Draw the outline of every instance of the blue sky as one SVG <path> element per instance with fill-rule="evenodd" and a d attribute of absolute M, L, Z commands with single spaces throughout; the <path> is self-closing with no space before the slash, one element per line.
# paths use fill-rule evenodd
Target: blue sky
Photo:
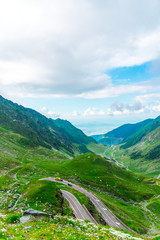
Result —
<path fill-rule="evenodd" d="M 49 117 L 67 119 L 90 135 L 93 134 L 104 133 L 122 124 L 141 121 L 147 118 L 154 118 L 160 114 L 160 14 L 160 0 L 129 0 L 102 1 L 94 0 L 83 0 L 79 1 L 71 0 L 45 0 L 33 1 L 7 0 L 0 3 L 0 29 L 1 33 L 0 46 L 0 73 L 1 95 L 13 101 L 36 110 Z"/>
<path fill-rule="evenodd" d="M 135 83 L 135 82 L 144 81 L 148 79 L 153 78 L 153 77 L 150 70 L 151 68 L 151 62 L 148 62 L 141 65 L 136 65 L 128 67 L 124 67 L 116 68 L 108 70 L 107 74 L 111 76 L 113 82 L 118 85 L 122 83 L 122 82 L 127 83 L 128 83 L 131 81 Z"/>

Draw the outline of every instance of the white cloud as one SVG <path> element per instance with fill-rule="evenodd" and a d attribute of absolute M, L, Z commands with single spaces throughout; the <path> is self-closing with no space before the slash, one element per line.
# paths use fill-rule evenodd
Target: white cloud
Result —
<path fill-rule="evenodd" d="M 131 114 L 138 114 L 143 113 L 146 111 L 152 111 L 154 110 L 150 108 L 150 109 L 143 105 L 139 102 L 134 102 L 133 104 L 129 104 L 123 103 L 119 101 L 117 101 L 113 103 L 112 102 L 111 106 L 104 111 L 104 110 L 93 107 L 91 107 L 87 108 L 84 112 L 80 113 L 74 112 L 76 113 L 72 116 L 78 117 L 93 118 L 106 118 L 112 116 L 123 116 Z"/>
<path fill-rule="evenodd" d="M 118 116 L 122 115 L 123 116 L 133 114 L 141 114 L 146 113 L 148 114 L 153 113 L 157 113 L 157 115 L 159 114 L 160 110 L 160 100 L 158 101 L 149 101 L 149 98 L 146 100 L 148 100 L 147 102 L 145 101 L 138 101 L 134 102 L 131 104 L 124 103 L 119 101 L 117 101 L 111 104 L 111 105 L 107 110 L 106 116 L 107 115 L 114 116 Z M 137 100 L 139 100 L 141 99 L 137 97 Z M 144 97 L 146 96 L 148 95 L 144 95 Z M 147 99 L 145 98 L 144 98 L 145 100 Z"/>
<path fill-rule="evenodd" d="M 106 87 L 102 89 L 99 90 L 99 89 L 78 95 L 79 97 L 90 98 L 88 99 L 97 98 L 104 98 L 117 97 L 121 95 L 136 93 L 140 93 L 142 94 L 150 92 L 159 91 L 160 91 L 160 79 L 156 79 L 154 80 L 146 81 L 138 83 L 131 83 L 127 84 L 113 85 L 110 80 L 109 84 L 108 82 L 108 87 Z M 138 96 L 136 99 L 138 100 Z"/>
<path fill-rule="evenodd" d="M 104 116 L 105 114 L 105 112 L 96 108 L 92 107 L 90 107 L 84 111 L 83 116 L 87 117 L 92 116 L 92 117 L 97 116 Z"/>
<path fill-rule="evenodd" d="M 105 73 L 107 69 L 123 66 L 130 66 L 144 63 L 160 57 L 160 16 L 159 12 L 160 6 L 160 1 L 156 0 L 151 1 L 147 0 L 138 1 L 118 0 L 113 1 L 83 0 L 79 1 L 71 0 L 36 0 L 34 1 L 6 0 L 0 2 L 0 30 L 1 34 L 0 43 L 0 82 L 2 91 L 11 95 L 26 96 L 55 96 L 53 97 L 62 96 L 100 97 L 115 96 L 127 92 L 125 85 L 117 88 L 113 86 L 110 78 Z M 128 89 L 129 92 L 143 92 L 142 86 L 136 85 L 131 85 Z M 148 90 L 145 86 L 144 92 Z"/>
<path fill-rule="evenodd" d="M 160 102 L 160 93 L 150 93 L 152 94 L 148 94 L 140 95 L 135 97 L 136 100 L 142 103 L 149 103 L 150 102 L 151 103 L 156 102 Z M 156 87 L 155 91 L 157 89 Z"/>
<path fill-rule="evenodd" d="M 153 106 L 152 109 L 152 111 L 156 112 L 160 112 L 160 105 L 156 105 L 158 106 Z"/>
<path fill-rule="evenodd" d="M 44 85 L 44 82 L 42 78 L 46 75 L 45 69 L 43 72 L 43 66 L 40 67 L 38 64 L 29 60 L 23 59 L 25 60 L 17 61 L 0 61 L 0 81 L 2 85 L 15 85 L 30 84 L 31 86 L 35 84 L 36 85 L 41 86 L 39 85 Z M 46 79 L 45 83 L 46 85 L 49 84 L 49 79 Z"/>
<path fill-rule="evenodd" d="M 76 117 L 80 116 L 80 113 L 78 111 L 74 111 L 71 115 L 71 116 Z"/>
<path fill-rule="evenodd" d="M 71 113 L 65 113 L 61 115 L 62 118 L 67 119 L 75 120 L 76 119 L 80 120 L 81 119 L 102 119 L 107 122 L 107 119 L 114 116 L 115 117 L 123 117 L 121 118 L 129 117 L 133 116 L 134 119 L 136 115 L 142 116 L 146 114 L 147 117 L 147 115 L 152 116 L 149 114 L 154 114 L 155 116 L 155 112 L 158 115 L 160 111 L 160 101 L 159 104 L 157 102 L 153 102 L 153 104 L 146 104 L 139 101 L 138 101 L 131 103 L 127 103 L 119 101 L 115 101 L 109 106 L 111 107 L 105 107 L 104 105 L 105 110 L 94 107 L 89 107 L 83 111 L 81 112 L 75 111 Z M 47 111 L 45 110 L 48 114 L 48 109 Z"/>
<path fill-rule="evenodd" d="M 110 107 L 107 112 L 108 115 L 114 115 L 112 116 L 120 115 L 133 114 L 133 113 L 136 114 L 142 113 L 146 110 L 145 106 L 143 106 L 140 102 L 136 102 L 133 104 L 128 104 L 120 102 L 116 101 L 118 102 L 114 102 Z"/>
<path fill-rule="evenodd" d="M 150 93 L 152 94 L 147 94 L 136 96 L 136 98 L 135 99 L 145 106 L 146 106 L 146 110 L 147 108 L 148 112 L 155 113 L 159 114 L 160 112 L 160 93 Z"/>

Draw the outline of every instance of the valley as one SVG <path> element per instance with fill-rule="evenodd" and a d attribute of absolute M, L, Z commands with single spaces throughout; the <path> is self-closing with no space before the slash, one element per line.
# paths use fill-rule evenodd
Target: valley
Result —
<path fill-rule="evenodd" d="M 14 124 L 6 125 L 10 122 L 14 123 L 16 109 L 14 103 L 9 103 L 8 110 L 1 108 L 0 137 L 0 207 L 1 213 L 8 216 L 20 216 L 24 210 L 31 208 L 36 210 L 43 211 L 54 216 L 61 215 L 62 217 L 73 218 L 74 214 L 67 200 L 63 197 L 62 192 L 66 191 L 74 195 L 81 205 L 85 206 L 98 224 L 105 225 L 107 224 L 113 227 L 124 228 L 120 225 L 122 222 L 125 229 L 129 229 L 133 232 L 141 235 L 143 239 L 148 238 L 157 239 L 160 234 L 160 217 L 159 213 L 160 201 L 160 180 L 157 178 L 160 174 L 158 153 L 159 145 L 159 122 L 154 123 L 153 127 L 150 120 L 149 125 L 150 131 L 144 131 L 148 133 L 141 138 L 137 136 L 138 142 L 131 146 L 125 148 L 125 142 L 118 145 L 106 146 L 93 140 L 77 129 L 67 121 L 57 120 L 58 133 L 47 132 L 50 127 L 48 120 L 39 114 L 37 119 L 30 115 L 25 115 L 29 117 L 22 125 L 24 114 L 18 113 L 16 118 L 22 118 L 19 124 L 21 129 L 26 129 L 25 134 L 21 134 L 18 129 Z M 33 119 L 34 123 L 39 119 L 43 119 L 46 132 L 43 139 L 43 134 L 36 132 L 36 126 L 33 130 Z M 105 220 L 105 215 L 108 210 L 112 212 L 116 217 L 116 224 L 110 224 L 110 220 Z M 63 182 L 43 181 L 39 181 L 39 179 L 54 179 L 57 177 L 62 178 L 66 186 Z M 65 141 L 55 142 L 63 128 L 65 136 Z M 98 211 L 96 204 L 100 200 L 102 211 Z M 34 132 L 35 139 L 30 139 L 28 133 Z M 51 134 L 55 135 L 54 136 L 53 144 L 49 143 Z M 3 120 L 3 110 L 5 113 L 5 118 L 9 119 L 6 124 Z M 8 114 L 10 107 L 11 104 L 10 116 Z M 23 111 L 31 112 L 32 111 L 23 109 Z M 83 188 L 85 191 L 78 191 Z M 35 112 L 33 116 L 38 116 Z M 41 140 L 36 140 L 41 136 Z M 68 182 L 72 185 L 68 187 Z M 51 223 L 52 222 L 48 222 L 48 227 Z M 32 121 L 30 126 L 30 117 Z M 29 131 L 26 135 L 27 128 Z M 60 222 L 64 220 L 59 219 Z"/>

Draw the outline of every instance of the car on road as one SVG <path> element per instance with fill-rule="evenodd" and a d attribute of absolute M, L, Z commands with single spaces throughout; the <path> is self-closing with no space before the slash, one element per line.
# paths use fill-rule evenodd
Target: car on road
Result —
<path fill-rule="evenodd" d="M 68 186 L 72 187 L 72 184 L 68 183 Z"/>
<path fill-rule="evenodd" d="M 59 181 L 63 181 L 60 177 L 56 177 L 55 180 Z"/>

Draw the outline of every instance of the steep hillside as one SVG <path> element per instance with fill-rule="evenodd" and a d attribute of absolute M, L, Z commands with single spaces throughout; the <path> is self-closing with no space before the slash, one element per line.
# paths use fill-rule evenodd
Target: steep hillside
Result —
<path fill-rule="evenodd" d="M 125 142 L 127 138 L 131 136 L 140 130 L 147 125 L 152 122 L 152 119 L 148 119 L 141 122 L 134 124 L 125 124 L 103 135 L 95 135 L 91 136 L 100 143 L 102 143 L 107 146 L 116 145 L 121 144 L 119 143 Z"/>
<path fill-rule="evenodd" d="M 160 116 L 155 119 L 148 119 L 142 122 L 135 124 L 127 124 L 120 127 L 104 135 L 104 137 L 100 139 L 100 135 L 95 136 L 98 142 L 103 142 L 107 145 L 105 150 L 103 152 L 104 157 L 108 159 L 112 162 L 125 167 L 133 172 L 148 176 L 160 178 Z"/>
<path fill-rule="evenodd" d="M 142 176 L 140 176 L 121 168 L 107 161 L 103 158 L 97 155 L 91 153 L 83 154 L 74 158 L 74 159 L 64 165 L 75 173 L 77 173 L 79 180 L 83 183 L 87 185 L 91 185 L 97 187 L 102 191 L 107 192 L 111 194 L 124 200 L 125 201 L 140 201 L 151 198 L 152 196 L 160 191 L 160 188 L 155 185 L 151 185 L 147 183 L 146 179 Z M 138 190 L 141 189 L 141 191 Z"/>
<path fill-rule="evenodd" d="M 81 145 L 80 150 L 81 148 L 82 152 L 86 152 L 89 150 L 86 148 L 86 144 L 92 143 L 96 143 L 96 141 L 92 138 L 87 136 L 79 129 L 78 129 L 72 125 L 69 121 L 60 119 L 56 119 L 55 121 L 54 119 L 54 124 L 55 122 L 56 126 L 64 130 L 65 131 L 72 142 L 76 143 Z"/>
<path fill-rule="evenodd" d="M 147 136 L 147 134 L 148 134 L 160 126 L 160 116 L 159 116 L 155 119 L 154 119 L 145 125 L 140 127 L 140 129 L 133 134 L 127 138 L 126 138 L 124 142 L 126 143 L 123 146 L 122 144 L 122 148 L 127 148 L 132 146 L 136 144 L 141 141 L 143 137 Z"/>
<path fill-rule="evenodd" d="M 18 133 L 27 138 L 31 141 L 27 142 L 33 146 L 40 145 L 48 148 L 63 149 L 67 150 L 69 153 L 74 154 L 74 152 L 87 152 L 88 150 L 85 145 L 89 142 L 94 142 L 94 140 L 88 137 L 68 122 L 66 127 L 61 127 L 59 123 L 64 121 L 60 120 L 56 121 L 47 118 L 41 114 L 31 109 L 25 108 L 24 107 L 7 100 L 0 96 L 0 126 L 12 131 Z M 72 130 L 66 129 L 68 125 Z M 76 131 L 76 136 L 74 135 Z M 82 141 L 79 141 L 79 137 L 80 139 Z"/>
<path fill-rule="evenodd" d="M 149 176 L 156 177 L 160 177 L 160 127 L 159 127 L 145 135 L 138 143 L 128 148 L 123 148 L 123 144 L 121 147 L 118 146 L 113 149 L 113 147 L 112 146 L 109 150 L 108 148 L 108 154 L 117 161 L 124 164 L 127 168 L 137 173 L 138 173 Z"/>
<path fill-rule="evenodd" d="M 159 159 L 160 161 L 160 127 L 157 127 L 156 129 L 150 132 L 143 137 L 139 143 L 138 143 L 128 150 L 129 153 L 132 152 L 131 155 L 131 157 L 135 159 L 138 158 L 144 158 L 150 160 Z"/>

